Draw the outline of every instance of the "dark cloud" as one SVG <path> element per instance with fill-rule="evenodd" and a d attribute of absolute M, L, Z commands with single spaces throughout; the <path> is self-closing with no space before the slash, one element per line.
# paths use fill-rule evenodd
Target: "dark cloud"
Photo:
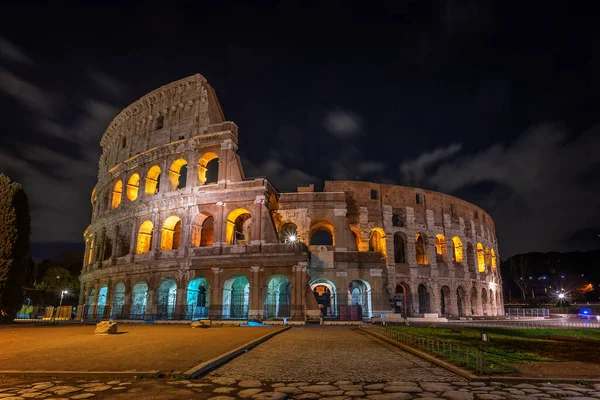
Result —
<path fill-rule="evenodd" d="M 363 122 L 361 118 L 355 114 L 351 112 L 339 110 L 335 110 L 327 114 L 324 120 L 324 128 L 334 136 L 340 138 L 350 138 L 358 136 L 361 132 Z"/>
<path fill-rule="evenodd" d="M 0 36 L 0 58 L 5 60 L 28 65 L 34 65 L 33 60 L 27 56 L 24 52 L 5 37 Z"/>

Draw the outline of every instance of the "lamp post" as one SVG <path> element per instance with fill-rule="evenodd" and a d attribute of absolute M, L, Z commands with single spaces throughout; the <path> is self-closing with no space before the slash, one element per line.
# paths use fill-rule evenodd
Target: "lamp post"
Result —
<path fill-rule="evenodd" d="M 61 294 L 59 308 L 62 307 L 62 303 L 64 296 L 68 294 L 68 291 L 67 290 L 63 290 L 62 292 L 61 290 Z"/>

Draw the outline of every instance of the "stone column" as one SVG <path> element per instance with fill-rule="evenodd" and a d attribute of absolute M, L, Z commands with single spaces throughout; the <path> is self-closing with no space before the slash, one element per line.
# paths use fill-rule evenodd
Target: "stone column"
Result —
<path fill-rule="evenodd" d="M 214 215 L 214 237 L 213 246 L 220 247 L 226 245 L 226 233 L 227 215 L 225 211 L 226 205 L 224 202 L 219 201 L 216 204 L 220 210 Z"/>
<path fill-rule="evenodd" d="M 166 161 L 162 163 L 162 168 L 161 173 L 159 179 L 159 193 L 163 193 L 172 190 L 171 185 L 170 178 L 169 180 L 170 174 L 170 166 L 167 161 Z"/>
<path fill-rule="evenodd" d="M 265 196 L 264 195 L 260 196 L 256 196 L 254 203 L 252 215 L 251 240 L 250 244 L 255 245 L 260 245 L 262 242 L 263 222 L 262 217 L 262 213 L 265 202 Z"/>
<path fill-rule="evenodd" d="M 148 283 L 147 301 L 145 314 L 145 320 L 152 319 L 156 319 L 157 309 L 158 295 L 157 284 L 157 280 L 154 276 Z"/>
<path fill-rule="evenodd" d="M 223 290 L 223 282 L 221 282 L 221 275 L 224 269 L 220 268 L 211 268 L 213 274 L 213 278 L 210 287 L 210 308 L 209 319 L 221 319 L 222 312 Z"/>
<path fill-rule="evenodd" d="M 179 249 L 182 249 L 183 257 L 187 257 L 189 250 L 190 245 L 191 221 L 189 208 L 187 208 L 185 212 L 185 219 L 181 221 L 182 225 L 180 243 Z"/>
<path fill-rule="evenodd" d="M 188 161 L 186 180 L 186 187 L 195 187 L 199 185 L 198 179 L 198 175 L 197 160 L 194 158 L 197 157 L 194 153 L 189 153 L 185 156 Z"/>
<path fill-rule="evenodd" d="M 139 223 L 138 219 L 136 218 L 135 218 L 132 225 L 130 241 L 130 245 L 128 255 L 128 262 L 133 262 L 136 250 L 137 242 L 137 231 Z"/>
<path fill-rule="evenodd" d="M 93 307 L 92 317 L 97 317 L 97 315 L 96 315 L 98 303 L 99 293 L 100 284 L 98 280 L 96 280 L 94 284 L 94 289 L 95 297 L 94 295 L 93 305 L 89 305 Z"/>
<path fill-rule="evenodd" d="M 123 314 L 121 317 L 126 319 L 130 318 L 131 313 L 132 295 L 132 286 L 133 286 L 130 280 L 131 279 L 129 279 L 124 282 L 126 287 L 125 288 L 125 292 L 123 310 Z"/>
<path fill-rule="evenodd" d="M 86 283 L 81 281 L 80 285 L 80 289 L 78 303 L 76 315 L 77 320 L 83 320 L 84 307 L 86 298 Z"/>
<path fill-rule="evenodd" d="M 455 285 L 451 285 L 450 288 L 451 291 L 450 296 L 452 300 L 451 301 L 451 306 L 450 311 L 453 317 L 454 316 L 459 316 L 458 301 L 458 297 L 457 288 Z"/>
<path fill-rule="evenodd" d="M 187 305 L 186 290 L 185 285 L 182 281 L 177 287 L 176 300 L 175 314 L 175 318 L 181 318 L 181 319 L 185 318 L 187 309 Z"/>
<path fill-rule="evenodd" d="M 348 247 L 347 239 L 345 234 L 347 230 L 346 228 L 348 223 L 346 217 L 347 210 L 345 209 L 334 209 L 334 215 L 333 222 L 335 230 L 335 246 L 336 250 L 341 251 L 346 251 Z"/>
<path fill-rule="evenodd" d="M 263 290 L 262 285 L 260 278 L 261 266 L 254 266 L 250 268 L 252 275 L 250 286 L 250 296 L 249 313 L 248 317 L 249 319 L 253 318 L 256 319 L 260 318 L 262 314 L 260 298 Z"/>
<path fill-rule="evenodd" d="M 116 263 L 117 253 L 118 247 L 120 244 L 118 239 L 119 239 L 120 228 L 117 225 L 114 230 L 112 237 L 113 245 L 112 243 L 111 254 L 111 265 L 115 265 Z"/>
<path fill-rule="evenodd" d="M 113 299 L 112 298 L 113 296 L 112 279 L 109 278 L 106 284 L 107 286 L 107 292 L 104 310 L 104 314 L 103 317 L 106 318 L 111 316 L 112 312 L 112 303 Z"/>

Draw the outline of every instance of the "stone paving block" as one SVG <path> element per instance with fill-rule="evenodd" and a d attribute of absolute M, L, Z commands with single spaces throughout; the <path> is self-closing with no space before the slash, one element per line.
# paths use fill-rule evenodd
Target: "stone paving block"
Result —
<path fill-rule="evenodd" d="M 293 387 L 287 386 L 285 387 L 278 387 L 274 389 L 275 391 L 283 393 L 290 395 L 294 395 L 303 393 L 303 391 L 297 387 Z"/>
<path fill-rule="evenodd" d="M 251 397 L 251 399 L 256 400 L 283 400 L 287 398 L 287 394 L 279 392 L 263 392 L 255 395 Z"/>
<path fill-rule="evenodd" d="M 355 397 L 359 397 L 365 395 L 365 392 L 358 390 L 348 390 L 350 391 L 345 391 L 343 394 L 346 396 Z"/>
<path fill-rule="evenodd" d="M 83 394 L 74 395 L 76 396 L 71 396 L 70 399 L 74 399 L 78 400 L 81 399 L 85 399 L 90 398 L 95 396 L 95 394 L 91 393 L 81 393 Z"/>
<path fill-rule="evenodd" d="M 303 400 L 312 400 L 321 398 L 321 396 L 319 394 L 315 393 L 306 393 L 296 396 L 294 396 L 294 399 Z"/>
<path fill-rule="evenodd" d="M 324 391 L 319 393 L 320 395 L 330 397 L 335 396 L 339 396 L 343 395 L 344 391 L 339 389 L 337 390 Z"/>
<path fill-rule="evenodd" d="M 421 388 L 425 391 L 434 392 L 442 392 L 452 390 L 456 390 L 453 386 L 448 383 L 432 382 L 420 382 L 420 384 Z"/>
<path fill-rule="evenodd" d="M 387 386 L 383 388 L 384 393 L 385 392 L 398 392 L 411 393 L 415 393 L 424 392 L 422 391 L 424 390 L 417 386 Z"/>
<path fill-rule="evenodd" d="M 368 390 L 379 390 L 383 389 L 386 385 L 381 383 L 376 383 L 378 384 L 373 384 L 365 385 L 363 388 L 363 389 Z"/>
<path fill-rule="evenodd" d="M 33 389 L 40 390 L 44 390 L 55 386 L 56 385 L 50 382 L 44 382 L 42 383 L 38 383 L 34 384 Z"/>
<path fill-rule="evenodd" d="M 87 392 L 100 392 L 108 390 L 112 388 L 112 386 L 110 385 L 100 385 L 98 386 L 90 387 L 84 390 Z"/>
<path fill-rule="evenodd" d="M 236 388 L 232 387 L 218 387 L 220 388 L 215 388 L 213 391 L 213 393 L 222 393 L 227 394 L 236 391 Z"/>
<path fill-rule="evenodd" d="M 248 388 L 250 389 L 245 389 L 240 391 L 237 393 L 237 397 L 242 398 L 249 398 L 263 391 L 261 390 L 263 389 L 253 388 Z"/>
<path fill-rule="evenodd" d="M 368 395 L 382 394 L 383 392 L 379 390 L 364 390 L 364 392 Z"/>
<path fill-rule="evenodd" d="M 235 398 L 234 397 L 226 396 L 216 396 L 214 397 L 210 397 L 209 400 L 235 400 Z"/>
<path fill-rule="evenodd" d="M 422 393 L 417 393 L 416 395 L 421 398 L 435 398 L 439 397 L 436 393 L 430 392 L 420 392 Z"/>
<path fill-rule="evenodd" d="M 339 389 L 346 391 L 353 391 L 362 390 L 362 385 L 347 384 L 343 384 L 339 385 L 336 383 Z"/>
<path fill-rule="evenodd" d="M 481 400 L 501 400 L 506 399 L 506 396 L 495 395 L 491 394 L 480 394 L 482 395 L 477 395 L 477 398 Z"/>
<path fill-rule="evenodd" d="M 333 390 L 337 390 L 337 387 L 332 385 L 309 385 L 307 386 L 300 386 L 300 389 L 304 391 L 305 392 L 311 392 L 318 393 Z"/>
<path fill-rule="evenodd" d="M 237 385 L 244 388 L 253 388 L 262 387 L 262 382 L 258 380 L 242 380 L 238 382 Z"/>
<path fill-rule="evenodd" d="M 119 386 L 115 386 L 117 387 L 113 387 L 111 390 L 117 391 L 126 390 L 127 390 L 127 387 Z"/>
<path fill-rule="evenodd" d="M 394 393 L 388 393 L 372 395 L 367 396 L 368 399 L 377 400 L 411 400 L 412 396 L 408 393 L 401 393 L 398 392 Z"/>
<path fill-rule="evenodd" d="M 473 394 L 469 392 L 463 391 L 447 391 L 441 394 L 443 395 L 441 396 L 449 400 L 473 400 Z"/>
<path fill-rule="evenodd" d="M 213 383 L 223 385 L 232 385 L 236 383 L 237 383 L 237 379 L 232 378 L 228 377 L 217 377 L 211 379 Z"/>
<path fill-rule="evenodd" d="M 296 387 L 307 386 L 311 384 L 308 382 L 294 382 L 292 383 L 288 383 L 287 386 Z"/>

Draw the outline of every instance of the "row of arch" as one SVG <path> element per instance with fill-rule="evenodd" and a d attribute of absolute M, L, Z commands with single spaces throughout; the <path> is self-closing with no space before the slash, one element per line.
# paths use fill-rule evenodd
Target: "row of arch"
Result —
<path fill-rule="evenodd" d="M 456 316 L 461 317 L 475 315 L 498 315 L 503 313 L 502 300 L 502 296 L 500 290 L 495 291 L 484 287 L 479 289 L 474 284 L 468 293 L 462 286 L 458 285 L 454 291 L 447 285 L 441 286 L 437 294 L 433 292 L 432 288 L 424 284 L 418 285 L 416 296 L 412 296 L 411 290 L 408 284 L 403 283 L 396 286 L 396 297 L 408 303 L 405 308 L 401 306 L 395 312 L 403 312 L 402 307 L 404 310 L 414 310 L 420 315 L 428 313 L 437 312 L 443 316 Z M 437 301 L 437 305 L 433 303 L 433 299 Z M 414 300 L 418 304 L 411 304 Z"/>
<path fill-rule="evenodd" d="M 189 281 L 185 288 L 185 299 L 183 304 L 178 304 L 178 286 L 175 279 L 167 277 L 158 285 L 156 299 L 156 314 L 152 315 L 158 319 L 201 319 L 210 317 L 211 293 L 210 283 L 206 278 L 198 277 Z M 113 286 L 110 304 L 108 304 L 108 286 L 104 285 L 98 288 L 97 299 L 95 287 L 91 289 L 86 300 L 87 309 L 86 318 L 100 317 L 142 319 L 148 314 L 148 296 L 149 290 L 148 283 L 143 280 L 139 280 L 132 286 L 130 306 L 126 306 L 126 285 L 122 282 L 118 282 Z M 219 312 L 221 319 L 244 319 L 248 317 L 250 298 L 250 284 L 247 278 L 241 275 L 234 275 L 226 280 L 223 285 L 221 306 Z M 273 275 L 268 280 L 263 302 L 263 318 L 282 318 L 291 316 L 291 282 L 285 275 Z"/>
<path fill-rule="evenodd" d="M 115 209 L 122 204 L 124 191 L 127 200 L 134 201 L 139 197 L 141 186 L 141 178 L 139 173 L 134 173 L 129 178 L 124 188 L 124 181 L 119 179 L 113 186 L 110 204 L 110 210 Z M 198 175 L 198 184 L 203 185 L 217 182 L 218 178 L 218 155 L 213 152 L 208 152 L 201 157 L 197 165 Z M 187 178 L 188 164 L 185 159 L 179 158 L 173 162 L 167 172 L 170 186 L 168 190 L 178 190 L 187 187 Z M 148 196 L 159 193 L 161 189 L 160 184 L 162 171 L 159 165 L 152 165 L 146 174 L 144 192 Z"/>

